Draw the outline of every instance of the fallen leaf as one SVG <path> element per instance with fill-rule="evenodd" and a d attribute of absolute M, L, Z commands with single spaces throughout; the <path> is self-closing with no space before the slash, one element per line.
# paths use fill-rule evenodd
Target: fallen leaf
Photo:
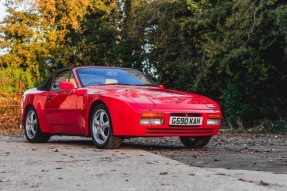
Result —
<path fill-rule="evenodd" d="M 263 186 L 268 186 L 270 184 L 268 183 L 267 183 L 261 180 L 259 184 Z"/>
<path fill-rule="evenodd" d="M 240 180 L 238 181 L 248 182 L 252 183 L 254 181 L 250 180 L 246 180 L 241 178 L 237 180 Z"/>
<path fill-rule="evenodd" d="M 216 175 L 227 176 L 231 176 L 225 173 L 216 173 Z"/>
<path fill-rule="evenodd" d="M 8 182 L 8 179 L 0 179 L 0 182 Z"/>

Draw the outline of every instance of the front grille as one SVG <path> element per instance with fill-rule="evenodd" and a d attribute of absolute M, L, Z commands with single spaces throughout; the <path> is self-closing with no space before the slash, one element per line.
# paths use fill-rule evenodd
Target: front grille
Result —
<path fill-rule="evenodd" d="M 147 128 L 146 130 L 146 134 L 154 135 L 157 134 L 181 134 L 179 135 L 186 134 L 195 134 L 193 135 L 199 134 L 204 135 L 202 134 L 210 135 L 214 133 L 215 129 L 211 128 L 203 128 L 185 127 L 171 127 L 167 128 Z"/>

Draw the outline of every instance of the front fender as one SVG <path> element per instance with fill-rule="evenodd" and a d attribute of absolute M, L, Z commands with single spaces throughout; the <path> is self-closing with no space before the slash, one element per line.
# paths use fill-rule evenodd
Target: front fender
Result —
<path fill-rule="evenodd" d="M 84 113 L 85 119 L 85 131 L 84 131 L 86 136 L 90 136 L 89 127 L 90 114 L 91 114 L 93 108 L 98 104 L 102 104 L 106 105 L 109 111 L 111 117 L 114 135 L 116 136 L 125 134 L 125 132 L 127 132 L 130 125 L 126 125 L 122 122 L 124 121 L 128 123 L 125 123 L 128 124 L 132 123 L 132 121 L 138 121 L 138 117 L 135 116 L 135 113 L 138 113 L 136 108 L 139 108 L 138 104 L 130 100 L 124 99 L 126 100 L 115 99 L 117 98 L 103 96 L 99 95 L 94 95 L 93 98 L 88 98 L 88 103 Z"/>

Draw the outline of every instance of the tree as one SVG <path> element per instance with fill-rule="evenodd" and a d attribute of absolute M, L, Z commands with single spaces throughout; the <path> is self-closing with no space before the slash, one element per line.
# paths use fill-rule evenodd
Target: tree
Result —
<path fill-rule="evenodd" d="M 142 47 L 129 52 L 138 53 L 142 69 L 148 68 L 150 72 L 154 72 L 154 77 L 169 88 L 173 88 L 198 92 L 213 98 L 221 103 L 226 118 L 230 119 L 231 123 L 242 128 L 252 126 L 265 119 L 279 120 L 286 119 L 286 94 L 283 87 L 286 82 L 286 24 L 286 2 L 277 0 L 263 1 L 259 0 L 253 1 L 249 0 L 239 1 L 217 0 L 204 0 L 198 1 L 194 0 L 178 1 L 167 0 L 163 1 L 134 1 L 130 0 L 126 19 L 126 38 L 136 45 Z"/>
<path fill-rule="evenodd" d="M 286 120 L 287 96 L 285 89 L 287 78 L 286 64 L 287 54 L 287 3 L 282 0 L 244 0 L 240 1 L 220 0 L 124 0 L 120 1 L 110 0 L 37 0 L 9 0 L 6 4 L 10 13 L 0 25 L 0 47 L 8 52 L 0 57 L 0 69 L 21 68 L 23 72 L 30 72 L 34 81 L 42 81 L 50 72 L 60 68 L 81 65 L 101 65 L 130 67 L 139 69 L 169 88 L 192 91 L 211 97 L 221 104 L 225 118 L 229 120 L 232 126 L 243 127 L 251 127 L 265 120 Z"/>
<path fill-rule="evenodd" d="M 282 23 L 286 22 L 287 8 L 286 2 L 274 0 L 270 1 L 256 1 L 247 0 L 243 1 L 236 1 L 232 3 L 227 12 L 225 22 L 221 23 L 217 26 L 217 34 L 222 33 L 219 38 L 211 35 L 214 44 L 219 44 L 223 47 L 221 53 L 212 55 L 213 62 L 217 64 L 216 70 L 221 79 L 221 95 L 226 113 L 233 121 L 241 121 L 243 126 L 251 126 L 265 119 L 273 120 L 279 120 L 286 119 L 286 114 L 287 95 L 283 90 L 283 84 L 286 84 L 286 42 L 286 25 Z M 214 7 L 221 7 L 227 2 L 219 1 Z"/>
<path fill-rule="evenodd" d="M 53 0 L 49 1 L 43 0 L 34 1 L 24 0 L 18 1 L 7 1 L 6 4 L 9 14 L 2 23 L 0 29 L 1 38 L 0 45 L 1 48 L 7 50 L 7 54 L 0 56 L 0 66 L 5 68 L 9 67 L 16 68 L 21 68 L 32 73 L 35 82 L 40 81 L 46 78 L 51 72 L 64 67 L 70 67 L 78 65 L 100 65 L 98 64 L 108 65 L 110 62 L 106 60 L 112 55 L 107 53 L 112 45 L 110 44 L 113 34 L 113 27 L 109 28 L 110 16 L 117 5 L 115 1 L 101 0 L 68 0 Z"/>

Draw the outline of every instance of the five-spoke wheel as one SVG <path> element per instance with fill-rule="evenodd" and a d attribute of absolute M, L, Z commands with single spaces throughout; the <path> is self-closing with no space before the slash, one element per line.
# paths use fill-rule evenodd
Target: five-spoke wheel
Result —
<path fill-rule="evenodd" d="M 102 104 L 96 106 L 93 110 L 90 120 L 90 130 L 92 138 L 94 143 L 97 147 L 103 149 L 114 148 L 119 147 L 122 141 L 119 137 L 114 137 L 113 135 L 111 118 L 108 110 L 106 106 Z"/>
<path fill-rule="evenodd" d="M 39 125 L 37 114 L 34 108 L 33 107 L 29 107 L 26 112 L 25 123 L 25 136 L 28 141 L 32 143 L 35 143 L 46 142 L 49 140 L 50 136 L 51 135 L 49 135 L 42 133 Z"/>

